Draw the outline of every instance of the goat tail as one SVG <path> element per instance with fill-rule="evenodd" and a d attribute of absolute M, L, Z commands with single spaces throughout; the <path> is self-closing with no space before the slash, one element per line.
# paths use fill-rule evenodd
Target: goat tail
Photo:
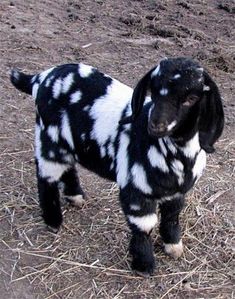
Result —
<path fill-rule="evenodd" d="M 32 95 L 33 85 L 32 80 L 34 76 L 33 75 L 29 75 L 25 74 L 24 73 L 17 70 L 18 69 L 13 69 L 11 72 L 10 77 L 11 83 L 19 90 L 25 93 Z"/>

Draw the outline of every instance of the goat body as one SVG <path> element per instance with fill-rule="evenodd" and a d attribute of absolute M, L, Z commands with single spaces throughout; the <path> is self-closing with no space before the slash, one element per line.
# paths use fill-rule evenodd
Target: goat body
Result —
<path fill-rule="evenodd" d="M 84 194 L 80 186 L 76 168 L 78 163 L 103 177 L 117 182 L 120 189 L 120 202 L 132 234 L 129 251 L 133 255 L 132 268 L 141 274 L 148 275 L 154 272 L 154 257 L 150 234 L 157 221 L 156 209 L 158 205 L 161 213 L 160 231 L 166 252 L 174 257 L 179 257 L 183 250 L 178 219 L 179 214 L 183 207 L 185 195 L 201 175 L 206 163 L 206 152 L 212 152 L 214 143 L 221 134 L 223 127 L 223 110 L 220 96 L 217 86 L 207 73 L 195 62 L 186 58 L 173 58 L 162 61 L 141 79 L 134 90 L 129 87 L 89 66 L 82 64 L 68 64 L 55 67 L 34 76 L 24 74 L 16 70 L 12 70 L 11 81 L 17 88 L 33 96 L 36 102 L 35 158 L 36 158 L 39 199 L 45 223 L 57 231 L 62 222 L 62 216 L 59 198 L 59 183 L 63 181 L 65 197 L 76 206 L 84 203 Z M 151 97 L 145 96 L 150 89 Z"/>

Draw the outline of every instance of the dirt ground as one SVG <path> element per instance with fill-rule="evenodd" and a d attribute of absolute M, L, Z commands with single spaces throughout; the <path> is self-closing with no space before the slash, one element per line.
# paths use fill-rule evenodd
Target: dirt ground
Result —
<path fill-rule="evenodd" d="M 235 84 L 235 2 L 218 0 L 172 1 L 137 0 L 133 1 L 95 0 L 37 0 L 1 0 L 0 5 L 0 180 L 0 299 L 32 299 L 129 298 L 133 299 L 170 298 L 235 298 L 234 287 L 234 221 L 235 117 L 235 106 L 233 97 Z M 41 71 L 53 65 L 71 62 L 85 62 L 132 86 L 152 67 L 162 58 L 172 56 L 190 56 L 198 60 L 215 79 L 222 93 L 226 118 L 225 132 L 216 146 L 217 152 L 209 157 L 207 169 L 203 177 L 187 198 L 187 204 L 181 217 L 185 250 L 183 257 L 179 260 L 173 260 L 163 254 L 157 228 L 153 235 L 156 249 L 157 267 L 153 277 L 146 279 L 135 276 L 130 270 L 127 250 L 129 233 L 118 203 L 118 191 L 116 185 L 101 179 L 84 170 L 80 171 L 82 184 L 89 197 L 87 204 L 80 210 L 63 204 L 64 224 L 57 236 L 49 232 L 43 224 L 38 206 L 33 154 L 34 124 L 34 104 L 31 98 L 12 88 L 8 79 L 10 68 L 15 67 L 30 73 Z"/>

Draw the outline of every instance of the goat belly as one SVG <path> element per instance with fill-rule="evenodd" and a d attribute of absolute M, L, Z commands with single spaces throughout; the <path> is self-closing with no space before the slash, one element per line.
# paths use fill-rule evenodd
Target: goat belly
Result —
<path fill-rule="evenodd" d="M 103 152 L 103 158 L 101 155 L 101 150 L 97 145 L 95 141 L 89 141 L 89 143 L 87 143 L 80 145 L 77 151 L 78 155 L 79 164 L 80 164 L 84 167 L 94 172 L 100 176 L 109 180 L 114 181 L 116 180 L 116 174 L 114 168 L 114 164 L 113 160 L 109 156 L 105 154 L 106 149 L 104 147 Z"/>

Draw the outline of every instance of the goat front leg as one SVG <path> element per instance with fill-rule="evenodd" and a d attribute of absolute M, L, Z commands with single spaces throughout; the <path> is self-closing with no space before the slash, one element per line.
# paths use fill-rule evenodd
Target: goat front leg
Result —
<path fill-rule="evenodd" d="M 132 191 L 126 192 L 125 190 L 121 190 L 120 194 L 120 198 L 123 209 L 129 226 L 131 230 L 132 235 L 131 237 L 129 251 L 132 256 L 132 269 L 138 274 L 145 277 L 152 275 L 155 267 L 155 261 L 154 257 L 153 246 L 150 234 L 157 222 L 156 207 L 156 202 L 153 200 L 145 198 L 136 191 Z"/>
<path fill-rule="evenodd" d="M 164 243 L 164 249 L 166 253 L 174 258 L 178 258 L 182 255 L 183 251 L 183 246 L 181 238 L 181 232 L 179 222 L 179 215 L 184 205 L 184 198 L 183 196 L 179 196 L 179 198 L 174 199 L 170 201 L 167 201 L 161 204 L 160 205 L 161 220 L 160 223 L 160 233 Z"/>
<path fill-rule="evenodd" d="M 76 167 L 72 167 L 66 171 L 62 176 L 60 180 L 64 185 L 64 194 L 67 201 L 73 205 L 78 207 L 82 207 L 84 205 L 86 196 L 80 185 L 80 183 Z"/>

